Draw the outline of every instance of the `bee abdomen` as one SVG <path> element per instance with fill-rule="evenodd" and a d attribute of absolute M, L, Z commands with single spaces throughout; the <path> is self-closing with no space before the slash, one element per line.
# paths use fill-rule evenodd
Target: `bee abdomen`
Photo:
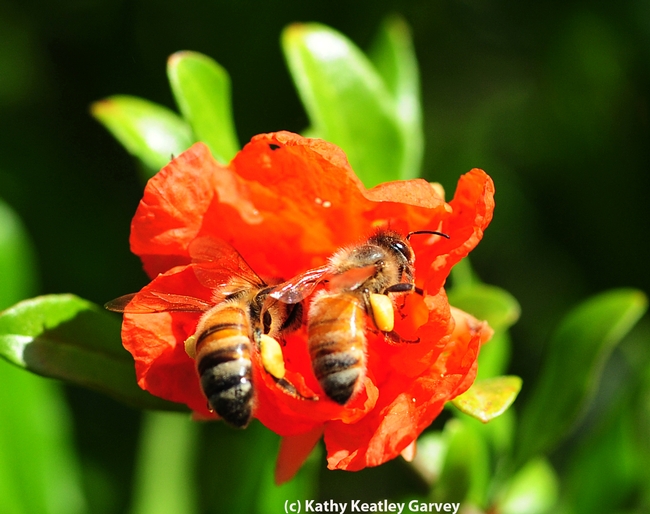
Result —
<path fill-rule="evenodd" d="M 334 401 L 342 405 L 346 404 L 357 390 L 365 371 L 365 331 L 364 312 L 359 300 L 352 295 L 324 295 L 314 300 L 311 307 L 308 328 L 309 349 L 313 370 L 325 394 Z"/>
<path fill-rule="evenodd" d="M 203 391 L 206 396 L 211 407 L 227 422 L 235 427 L 242 428 L 247 426 L 252 416 L 253 404 L 252 365 L 250 358 L 250 344 L 248 338 L 243 336 L 229 338 L 234 343 L 205 353 L 199 357 L 197 366 Z M 228 344 L 225 340 L 220 342 Z"/>
<path fill-rule="evenodd" d="M 352 352 L 337 352 L 329 353 L 321 349 L 312 353 L 312 361 L 314 373 L 324 391 L 329 398 L 342 405 L 346 404 L 356 390 L 357 384 L 360 380 L 363 368 L 363 353 L 359 356 Z"/>

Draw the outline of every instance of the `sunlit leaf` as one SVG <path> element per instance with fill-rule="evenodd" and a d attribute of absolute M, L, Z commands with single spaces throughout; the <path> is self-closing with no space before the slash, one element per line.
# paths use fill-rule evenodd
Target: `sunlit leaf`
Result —
<path fill-rule="evenodd" d="M 376 40 L 369 54 L 377 70 L 383 79 L 396 104 L 396 115 L 402 131 L 402 136 L 405 143 L 405 161 L 400 178 L 405 179 L 419 176 L 424 146 L 424 139 L 422 125 L 422 108 L 420 100 L 420 81 L 418 65 L 413 46 L 409 27 L 401 17 L 391 16 L 382 25 Z"/>
<path fill-rule="evenodd" d="M 222 163 L 228 163 L 240 149 L 236 134 L 232 110 L 230 79 L 226 70 L 210 57 L 196 52 L 183 51 L 173 54 L 168 61 L 167 73 L 178 106 L 185 119 L 190 125 L 197 139 L 206 143 L 217 160 Z"/>
<path fill-rule="evenodd" d="M 319 24 L 293 24 L 284 31 L 282 39 L 284 53 L 293 79 L 310 120 L 312 133 L 338 145 L 345 151 L 354 170 L 367 187 L 405 176 L 406 147 L 396 113 L 395 102 L 382 78 L 367 57 L 348 39 L 334 30 Z"/>
<path fill-rule="evenodd" d="M 455 398 L 452 402 L 459 410 L 485 423 L 499 416 L 513 403 L 521 388 L 522 380 L 516 376 L 501 376 L 477 381 L 464 393 Z"/>
<path fill-rule="evenodd" d="M 500 493 L 495 511 L 501 514 L 542 514 L 553 511 L 549 510 L 557 503 L 559 484 L 555 471 L 545 459 L 537 459 L 527 463 L 506 485 Z"/>
<path fill-rule="evenodd" d="M 94 103 L 91 108 L 92 115 L 101 122 L 126 149 L 130 153 L 139 159 L 150 171 L 151 176 L 168 163 L 173 157 L 178 155 L 191 146 L 195 139 L 188 124 L 172 111 L 160 105 L 137 97 L 122 95 L 117 95 Z"/>
<path fill-rule="evenodd" d="M 516 463 L 520 465 L 535 455 L 549 450 L 568 434 L 591 398 L 599 381 L 604 362 L 615 346 L 626 334 L 647 309 L 647 297 L 639 290 L 621 289 L 600 294 L 584 302 L 568 314 L 552 336 L 540 377 L 522 413 L 518 430 Z"/>
<path fill-rule="evenodd" d="M 0 313 L 0 355 L 13 364 L 43 376 L 59 379 L 106 393 L 136 407 L 169 410 L 185 410 L 184 406 L 159 399 L 140 389 L 136 383 L 133 359 L 120 345 L 120 319 L 100 307 L 73 295 L 49 295 L 26 300 Z"/>

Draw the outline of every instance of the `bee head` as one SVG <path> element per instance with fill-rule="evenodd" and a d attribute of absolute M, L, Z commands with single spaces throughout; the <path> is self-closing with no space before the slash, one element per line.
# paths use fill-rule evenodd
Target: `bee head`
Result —
<path fill-rule="evenodd" d="M 382 231 L 370 237 L 368 241 L 369 244 L 378 246 L 388 251 L 401 261 L 405 261 L 405 263 L 413 263 L 413 252 L 410 245 L 406 239 L 398 233 L 389 231 Z"/>

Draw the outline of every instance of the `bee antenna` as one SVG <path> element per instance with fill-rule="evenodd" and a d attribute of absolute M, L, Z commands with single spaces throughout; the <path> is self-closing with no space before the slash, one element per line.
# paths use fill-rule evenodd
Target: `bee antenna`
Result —
<path fill-rule="evenodd" d="M 422 234 L 437 235 L 450 239 L 450 235 L 437 231 L 424 230 L 420 230 L 418 231 L 413 231 L 407 234 L 406 239 L 410 240 L 411 236 L 414 235 Z"/>

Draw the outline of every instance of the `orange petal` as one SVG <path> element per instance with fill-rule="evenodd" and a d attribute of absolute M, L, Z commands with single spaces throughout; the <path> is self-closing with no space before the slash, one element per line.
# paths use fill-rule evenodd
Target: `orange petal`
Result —
<path fill-rule="evenodd" d="M 283 437 L 281 441 L 278 457 L 276 462 L 275 477 L 275 483 L 279 485 L 293 478 L 310 454 L 320 439 L 323 433 L 323 427 L 317 427 L 310 431 L 299 435 Z"/>

